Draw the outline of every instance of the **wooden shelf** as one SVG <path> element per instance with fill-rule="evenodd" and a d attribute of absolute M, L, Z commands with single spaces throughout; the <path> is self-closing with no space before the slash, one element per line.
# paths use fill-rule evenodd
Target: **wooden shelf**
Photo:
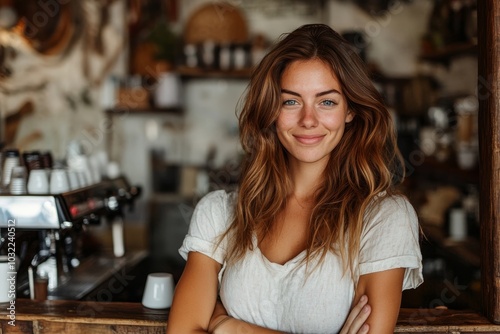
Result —
<path fill-rule="evenodd" d="M 452 157 L 446 162 L 440 162 L 431 157 L 426 157 L 422 165 L 414 166 L 413 173 L 429 177 L 450 183 L 464 183 L 477 184 L 479 180 L 479 171 L 477 167 L 469 170 L 459 168 L 456 163 L 452 163 L 454 157 Z"/>
<path fill-rule="evenodd" d="M 192 68 L 183 66 L 176 68 L 176 71 L 181 77 L 186 78 L 213 78 L 236 79 L 249 79 L 251 75 L 252 70 L 251 68 L 247 68 L 239 70 L 229 70 L 225 71 L 221 70 L 215 70 L 200 68 Z"/>
<path fill-rule="evenodd" d="M 423 60 L 437 62 L 449 62 L 450 59 L 457 56 L 468 54 L 476 54 L 478 49 L 477 44 L 471 43 L 461 43 L 459 44 L 451 44 L 439 49 L 421 54 L 420 58 Z"/>
<path fill-rule="evenodd" d="M 423 222 L 421 225 L 424 236 L 430 244 L 434 245 L 447 254 L 456 258 L 473 267 L 478 268 L 480 267 L 480 245 L 479 240 L 469 236 L 467 239 L 459 241 L 455 241 L 447 237 L 447 236 L 442 227 L 440 227 Z"/>
<path fill-rule="evenodd" d="M 156 107 L 140 108 L 135 108 L 121 107 L 117 106 L 117 107 L 106 109 L 105 112 L 108 115 L 112 115 L 135 114 L 182 114 L 184 108 L 180 107 L 160 108 Z"/>

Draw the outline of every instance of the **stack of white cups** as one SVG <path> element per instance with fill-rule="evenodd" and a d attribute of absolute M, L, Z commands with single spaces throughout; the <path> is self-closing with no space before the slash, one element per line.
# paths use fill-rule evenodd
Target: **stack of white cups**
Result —
<path fill-rule="evenodd" d="M 8 187 L 10 184 L 11 176 L 13 168 L 19 166 L 20 164 L 19 151 L 16 149 L 10 149 L 12 150 L 7 150 L 4 152 L 5 160 L 3 161 L 2 178 L 2 183 L 3 187 Z"/>
<path fill-rule="evenodd" d="M 19 166 L 19 156 L 18 151 L 7 154 L 4 164 L 4 175 L 2 175 L 2 182 L 6 182 L 5 186 L 13 194 L 58 194 L 63 193 L 92 185 L 101 181 L 103 176 L 109 176 L 109 166 L 107 154 L 103 151 L 99 151 L 89 156 L 82 153 L 70 154 L 64 162 L 61 162 L 51 169 L 40 169 L 37 167 L 30 169 L 23 166 Z M 119 175 L 119 167 L 115 164 L 111 163 L 114 173 L 110 173 L 115 177 Z M 11 175 L 16 176 L 10 184 Z M 14 158 L 14 153 L 18 153 Z"/>
<path fill-rule="evenodd" d="M 26 169 L 24 166 L 17 166 L 12 169 L 12 170 L 9 189 L 10 193 L 14 195 L 19 195 L 26 194 L 27 190 L 26 183 L 27 176 Z"/>
<path fill-rule="evenodd" d="M 101 181 L 103 176 L 109 176 L 109 165 L 107 153 L 101 150 L 89 155 L 83 154 L 81 150 L 77 150 L 73 148 L 68 154 L 66 161 L 61 161 L 55 167 L 51 162 L 50 165 L 40 163 L 42 160 L 26 160 L 28 152 L 24 152 L 22 162 L 19 149 L 10 149 L 0 152 L 0 191 L 6 191 L 14 195 L 31 194 L 43 195 L 50 194 L 58 194 L 93 185 Z M 119 167 L 115 164 L 111 163 L 111 174 L 115 177 L 119 175 Z M 37 152 L 37 159 L 40 159 L 38 151 Z"/>

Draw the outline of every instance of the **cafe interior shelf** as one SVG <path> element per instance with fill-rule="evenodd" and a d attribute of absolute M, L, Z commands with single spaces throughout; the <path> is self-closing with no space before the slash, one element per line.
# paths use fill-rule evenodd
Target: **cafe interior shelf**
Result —
<path fill-rule="evenodd" d="M 460 43 L 458 44 L 452 44 L 444 46 L 441 48 L 432 51 L 428 51 L 421 54 L 420 58 L 423 60 L 438 62 L 448 62 L 451 58 L 462 55 L 471 54 L 473 55 L 477 53 L 477 43 Z"/>
<path fill-rule="evenodd" d="M 446 161 L 442 162 L 434 158 L 430 157 L 426 157 L 423 163 L 419 165 L 414 167 L 413 171 L 423 176 L 427 176 L 433 179 L 437 178 L 443 181 L 448 181 L 452 183 L 456 183 L 457 181 L 461 183 L 477 184 L 479 179 L 479 175 L 478 168 L 476 167 L 472 169 L 463 169 L 459 168 L 456 164 L 450 161 Z M 412 172 L 410 169 L 410 173 Z"/>
<path fill-rule="evenodd" d="M 236 79 L 250 79 L 252 68 L 247 68 L 235 70 L 224 70 L 203 68 L 193 67 L 181 66 L 176 69 L 176 72 L 183 78 L 213 78 Z"/>
<path fill-rule="evenodd" d="M 116 107 L 107 109 L 105 114 L 112 115 L 135 114 L 148 114 L 146 113 L 153 114 L 182 114 L 184 108 L 180 107 L 170 107 L 166 108 L 160 107 L 149 107 L 133 108 L 124 106 L 122 107 L 118 106 Z"/>

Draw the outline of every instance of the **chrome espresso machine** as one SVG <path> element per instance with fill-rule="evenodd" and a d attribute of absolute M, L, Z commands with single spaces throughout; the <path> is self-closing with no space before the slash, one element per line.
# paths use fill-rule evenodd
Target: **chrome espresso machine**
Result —
<path fill-rule="evenodd" d="M 0 254 L 7 254 L 7 244 L 12 241 L 7 238 L 7 226 L 15 226 L 15 247 L 17 274 L 17 298 L 46 299 L 82 299 L 100 284 L 106 281 L 116 272 L 137 264 L 148 254 L 144 252 L 125 252 L 124 242 L 123 219 L 124 210 L 132 208 L 135 200 L 140 194 L 140 187 L 130 185 L 125 176 L 112 179 L 105 179 L 96 184 L 56 195 L 18 195 L 0 194 Z M 104 249 L 90 232 L 93 226 L 106 224 L 111 229 L 112 241 L 111 249 Z M 35 288 L 40 281 L 46 281 L 45 296 L 38 295 Z"/>

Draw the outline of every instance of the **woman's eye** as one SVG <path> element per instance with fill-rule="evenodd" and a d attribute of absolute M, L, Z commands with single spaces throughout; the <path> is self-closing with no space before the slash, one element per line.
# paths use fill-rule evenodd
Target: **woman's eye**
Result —
<path fill-rule="evenodd" d="M 283 105 L 288 105 L 288 106 L 297 104 L 298 103 L 294 100 L 285 100 L 284 102 L 283 100 Z"/>
<path fill-rule="evenodd" d="M 331 100 L 325 100 L 321 102 L 323 103 L 322 104 L 325 106 L 334 106 L 338 104 L 335 101 Z"/>

